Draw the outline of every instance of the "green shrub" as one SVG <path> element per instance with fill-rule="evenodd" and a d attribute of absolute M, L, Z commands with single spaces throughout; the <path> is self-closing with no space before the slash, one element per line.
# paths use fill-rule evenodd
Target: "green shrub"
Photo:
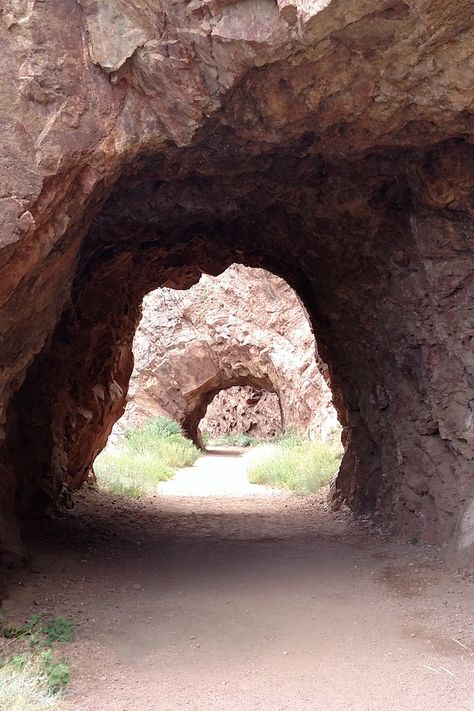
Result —
<path fill-rule="evenodd" d="M 158 483 L 172 477 L 176 469 L 192 465 L 200 455 L 199 451 L 192 442 L 184 437 L 180 425 L 167 417 L 153 417 L 142 427 L 128 430 L 121 445 L 113 449 L 108 449 L 101 453 L 94 464 L 94 468 L 100 486 L 112 492 L 134 498 L 146 494 L 155 488 Z"/>
<path fill-rule="evenodd" d="M 157 416 L 149 419 L 142 427 L 130 429 L 125 432 L 125 438 L 132 447 L 140 447 L 144 443 L 157 439 L 166 438 L 175 435 L 183 435 L 181 426 L 175 421 L 165 416 Z"/>
<path fill-rule="evenodd" d="M 294 432 L 280 438 L 273 450 L 267 453 L 262 453 L 262 459 L 249 466 L 249 478 L 252 483 L 263 484 L 278 488 L 287 488 L 301 494 L 313 494 L 332 479 L 339 469 L 341 452 L 339 446 L 332 443 L 320 441 L 314 443 L 309 438 L 298 436 Z"/>
<path fill-rule="evenodd" d="M 73 640 L 75 635 L 76 624 L 74 620 L 59 616 L 51 619 L 42 626 L 42 631 L 46 637 L 45 644 L 50 645 L 55 643 L 59 643 L 63 644 Z"/>
<path fill-rule="evenodd" d="M 144 495 L 160 482 L 171 478 L 175 471 L 158 460 L 154 453 L 140 453 L 128 450 L 125 446 L 116 449 L 102 452 L 97 459 L 94 466 L 95 472 L 98 478 L 99 485 L 108 491 L 134 498 Z"/>
<path fill-rule="evenodd" d="M 48 687 L 52 693 L 56 694 L 64 688 L 70 682 L 70 668 L 68 663 L 64 660 L 57 662 L 55 661 L 52 650 L 48 650 L 41 653 L 41 667 L 47 678 Z"/>
<path fill-rule="evenodd" d="M 175 469 L 192 465 L 200 455 L 199 451 L 191 441 L 181 436 L 179 440 L 174 437 L 170 437 L 162 441 L 156 449 L 157 456 L 168 466 Z"/>

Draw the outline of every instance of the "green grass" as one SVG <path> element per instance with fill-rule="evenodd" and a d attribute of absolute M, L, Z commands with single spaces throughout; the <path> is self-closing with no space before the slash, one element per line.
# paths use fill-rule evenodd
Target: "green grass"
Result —
<path fill-rule="evenodd" d="M 0 666 L 0 710 L 5 711 L 41 711 L 55 707 L 58 700 L 57 693 L 51 688 L 48 675 L 40 655 L 31 655 L 13 657 Z"/>
<path fill-rule="evenodd" d="M 294 491 L 299 494 L 313 494 L 330 482 L 340 467 L 341 449 L 340 444 L 334 442 L 312 441 L 308 438 L 289 433 L 281 437 L 270 451 L 266 452 L 262 448 L 262 459 L 250 465 L 248 474 L 251 482 L 257 484 L 262 484 L 278 488 L 286 488 Z"/>
<path fill-rule="evenodd" d="M 130 429 L 125 432 L 125 437 L 126 441 L 131 443 L 132 446 L 138 446 L 142 443 L 148 443 L 148 442 L 165 438 L 175 435 L 182 435 L 182 430 L 179 423 L 165 416 L 157 416 L 149 419 L 142 427 Z"/>
<path fill-rule="evenodd" d="M 74 639 L 76 624 L 73 620 L 58 616 L 49 619 L 43 614 L 34 614 L 22 627 L 8 627 L 2 623 L 2 638 L 0 642 L 0 711 L 39 711 L 57 706 L 59 692 L 70 682 L 70 670 L 68 662 L 64 659 L 57 660 L 53 649 L 54 645 L 68 643 Z"/>
<path fill-rule="evenodd" d="M 143 427 L 132 429 L 126 432 L 121 444 L 115 448 L 106 450 L 97 457 L 94 466 L 99 486 L 111 492 L 135 498 L 146 494 L 153 490 L 159 482 L 171 478 L 177 469 L 194 464 L 200 453 L 191 441 L 185 438 L 178 423 L 166 417 L 156 417 L 150 419 Z"/>
<path fill-rule="evenodd" d="M 9 639 L 17 639 L 28 640 L 30 647 L 45 646 L 50 646 L 56 643 L 63 644 L 73 640 L 75 635 L 76 624 L 74 620 L 68 619 L 61 616 L 46 619 L 45 615 L 41 613 L 37 613 L 32 615 L 26 623 L 20 627 L 10 627 L 4 626 L 2 632 L 4 638 Z"/>

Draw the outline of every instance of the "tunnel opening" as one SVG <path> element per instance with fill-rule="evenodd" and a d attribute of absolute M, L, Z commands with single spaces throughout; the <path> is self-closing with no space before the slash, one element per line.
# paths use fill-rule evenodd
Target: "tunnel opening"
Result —
<path fill-rule="evenodd" d="M 395 697 L 403 709 L 471 707 L 473 628 L 468 587 L 437 563 L 440 544 L 454 569 L 474 568 L 474 259 L 474 148 L 472 3 L 416 0 L 200 0 L 127 3 L 123 0 L 5 1 L 0 12 L 2 48 L 0 162 L 0 557 L 8 562 L 25 556 L 23 530 L 42 552 L 42 575 L 22 569 L 11 588 L 53 613 L 85 615 L 84 635 L 78 646 L 84 674 L 65 706 L 89 708 L 206 707 L 392 708 Z M 81 487 L 126 405 L 126 393 L 133 366 L 133 342 L 144 296 L 157 288 L 190 289 L 204 274 L 219 275 L 233 264 L 266 270 L 286 281 L 306 308 L 342 428 L 344 455 L 331 495 L 333 507 L 275 497 L 242 502 L 162 502 L 159 522 L 155 502 L 104 502 L 92 488 Z M 369 519 L 402 535 L 406 545 L 375 533 Z M 67 507 L 75 500 L 76 510 L 41 519 L 44 506 Z M 109 664 L 118 649 L 127 666 Z"/>
<path fill-rule="evenodd" d="M 295 293 L 285 281 L 267 271 L 234 264 L 217 277 L 203 275 L 197 284 L 185 291 L 163 288 L 152 291 L 143 299 L 141 319 L 133 341 L 134 367 L 130 382 L 125 413 L 113 428 L 112 439 L 120 437 L 126 428 L 144 422 L 147 417 L 165 415 L 179 422 L 187 434 L 196 444 L 200 445 L 198 429 L 210 403 L 221 392 L 226 393 L 231 388 L 250 388 L 259 392 L 254 404 L 257 412 L 262 393 L 272 393 L 274 398 L 273 429 L 275 434 L 287 426 L 301 432 L 309 431 L 312 436 L 324 436 L 337 421 L 326 373 L 320 360 L 307 313 Z M 252 406 L 252 399 L 242 398 L 240 410 L 241 416 Z M 247 427 L 256 427 L 250 421 Z"/>
<path fill-rule="evenodd" d="M 87 89 L 103 98 L 102 111 L 81 124 L 81 103 L 46 118 L 33 159 L 31 178 L 17 226 L 4 251 L 3 317 L 5 326 L 2 470 L 2 549 L 15 549 L 18 539 L 17 512 L 36 506 L 42 498 L 65 498 L 84 481 L 123 407 L 132 365 L 131 346 L 144 294 L 161 286 L 185 289 L 198 281 L 202 273 L 218 274 L 234 263 L 263 268 L 287 280 L 307 310 L 332 387 L 334 403 L 343 428 L 344 456 L 336 486 L 339 498 L 356 511 L 375 513 L 401 531 L 439 541 L 453 541 L 456 554 L 467 561 L 472 551 L 472 320 L 472 228 L 474 172 L 471 119 L 465 91 L 449 73 L 452 62 L 440 61 L 436 82 L 419 58 L 419 45 L 434 56 L 444 51 L 446 41 L 432 43 L 416 13 L 357 10 L 351 19 L 334 11 L 333 1 L 322 9 L 294 10 L 302 22 L 290 31 L 276 4 L 267 7 L 263 35 L 246 34 L 251 3 L 212 8 L 217 53 L 188 43 L 204 21 L 202 8 L 178 20 L 193 31 L 176 34 L 170 42 L 193 59 L 178 65 L 191 84 L 176 82 L 177 71 L 161 92 L 163 63 L 147 47 L 111 65 L 85 61 L 83 50 L 78 52 Z M 455 54 L 464 67 L 466 30 L 471 15 L 458 14 Z M 402 27 L 414 50 L 402 57 L 393 32 Z M 95 10 L 87 11 L 92 46 L 98 41 Z M 409 88 L 400 90 L 400 77 L 415 77 L 420 70 L 420 82 L 408 80 Z M 51 26 L 51 47 L 63 41 Z M 70 124 L 82 127 L 70 144 Z M 16 197 L 6 226 L 14 225 Z"/>
<path fill-rule="evenodd" d="M 262 268 L 283 278 L 294 289 L 307 310 L 322 359 L 327 365 L 334 401 L 343 430 L 344 457 L 336 484 L 337 497 L 358 511 L 375 512 L 407 531 L 452 534 L 455 526 L 454 510 L 465 497 L 467 481 L 462 479 L 464 439 L 459 435 L 454 448 L 441 433 L 439 406 L 430 397 L 426 377 L 437 377 L 436 361 L 444 362 L 444 345 L 428 347 L 426 332 L 436 305 L 426 299 L 428 246 L 436 235 L 442 238 L 446 218 L 461 242 L 466 236 L 462 211 L 432 215 L 415 198 L 407 177 L 407 161 L 420 180 L 427 163 L 419 153 L 379 151 L 354 159 L 323 159 L 312 136 L 306 135 L 266 151 L 246 155 L 221 132 L 215 132 L 211 150 L 204 134 L 194 148 L 169 148 L 165 154 L 143 156 L 126 170 L 94 219 L 81 248 L 69 303 L 8 407 L 4 466 L 14 471 L 17 511 L 34 509 L 42 498 L 64 500 L 87 479 L 96 455 L 104 446 L 114 423 L 123 412 L 133 361 L 131 347 L 145 293 L 162 286 L 183 290 L 197 283 L 202 273 L 218 275 L 233 263 Z M 463 148 L 451 144 L 432 152 L 430 167 L 436 164 Z M 192 438 L 202 414 L 185 424 Z M 445 490 L 458 481 L 458 494 L 450 500 Z M 433 461 L 441 470 L 434 476 Z"/>

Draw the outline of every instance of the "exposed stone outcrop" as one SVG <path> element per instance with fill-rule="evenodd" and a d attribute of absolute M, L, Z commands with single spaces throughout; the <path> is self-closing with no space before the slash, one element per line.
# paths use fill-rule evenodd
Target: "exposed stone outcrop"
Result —
<path fill-rule="evenodd" d="M 0 534 L 4 551 L 16 547 L 18 511 L 81 484 L 123 406 L 131 362 L 131 345 L 143 295 L 159 286 L 190 287 L 203 272 L 218 274 L 234 262 L 267 269 L 285 278 L 304 302 L 330 375 L 335 401 L 344 430 L 346 450 L 337 487 L 353 509 L 376 511 L 405 531 L 452 542 L 458 564 L 474 565 L 473 468 L 474 433 L 473 346 L 474 81 L 472 4 L 466 0 L 322 0 L 244 0 L 234 3 L 200 0 L 154 4 L 119 0 L 53 0 L 49 3 L 6 0 L 0 10 L 2 54 L 0 160 L 0 397 L 4 442 L 1 464 Z"/>
<path fill-rule="evenodd" d="M 200 424 L 200 430 L 211 438 L 235 434 L 246 434 L 257 438 L 266 439 L 275 437 L 281 434 L 283 430 L 282 416 L 280 402 L 277 394 L 252 388 L 248 386 L 236 386 L 218 393 L 208 407 L 206 414 Z"/>
<path fill-rule="evenodd" d="M 325 433 L 338 424 L 329 387 L 317 367 L 315 342 L 305 310 L 295 294 L 283 280 L 263 270 L 234 265 L 217 278 L 203 276 L 197 285 L 184 292 L 167 289 L 159 289 L 147 295 L 143 303 L 143 315 L 134 340 L 135 366 L 131 381 L 127 408 L 123 417 L 117 424 L 117 432 L 137 424 L 153 414 L 166 414 L 179 421 L 192 439 L 199 443 L 198 427 L 211 401 L 221 390 L 238 385 L 256 387 L 276 394 L 280 400 L 284 426 L 314 433 Z"/>

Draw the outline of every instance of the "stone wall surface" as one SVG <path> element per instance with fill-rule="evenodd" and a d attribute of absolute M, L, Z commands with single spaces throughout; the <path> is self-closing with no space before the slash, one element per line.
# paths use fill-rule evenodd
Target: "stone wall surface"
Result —
<path fill-rule="evenodd" d="M 235 264 L 218 277 L 203 276 L 198 284 L 183 292 L 160 288 L 144 297 L 143 314 L 134 339 L 135 366 L 130 383 L 127 408 L 114 430 L 114 434 L 139 424 L 151 415 L 165 414 L 180 422 L 191 437 L 198 442 L 198 426 L 212 400 L 221 390 L 238 385 L 256 388 L 278 394 L 285 426 L 325 436 L 337 426 L 337 417 L 331 402 L 332 397 L 329 387 L 318 369 L 316 346 L 306 312 L 293 291 L 283 280 L 261 269 L 251 269 Z M 243 424 L 243 409 L 234 402 L 235 411 Z M 253 423 L 249 415 L 248 427 Z M 254 432 L 259 431 L 255 421 Z"/>
<path fill-rule="evenodd" d="M 5 556 L 21 551 L 18 518 L 80 486 L 123 409 L 132 365 L 131 346 L 144 294 L 161 286 L 186 289 L 198 281 L 201 273 L 218 274 L 234 262 L 266 269 L 284 278 L 304 302 L 330 375 L 335 404 L 344 427 L 345 454 L 337 485 L 339 495 L 355 509 L 376 513 L 400 530 L 449 545 L 457 565 L 474 566 L 474 370 L 473 349 L 474 79 L 472 3 L 468 0 L 240 0 L 160 0 L 50 0 L 4 0 L 0 8 L 1 75 L 0 80 L 0 413 L 3 446 L 0 458 L 0 548 Z"/>
<path fill-rule="evenodd" d="M 210 440 L 231 435 L 246 434 L 259 439 L 271 439 L 281 434 L 283 430 L 282 416 L 279 399 L 276 393 L 254 389 L 249 386 L 235 386 L 217 394 L 208 407 L 206 414 L 200 425 L 201 431 L 209 436 Z"/>

